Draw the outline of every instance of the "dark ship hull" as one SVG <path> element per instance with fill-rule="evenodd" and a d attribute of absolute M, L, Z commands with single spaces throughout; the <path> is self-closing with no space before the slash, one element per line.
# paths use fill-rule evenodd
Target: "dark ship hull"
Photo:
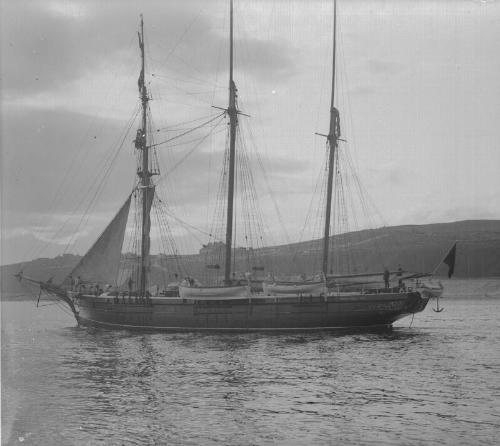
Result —
<path fill-rule="evenodd" d="M 74 296 L 73 301 L 77 310 L 77 319 L 80 325 L 134 330 L 185 331 L 239 331 L 312 330 L 381 327 L 389 327 L 394 322 L 404 317 L 424 310 L 429 299 L 416 292 L 382 292 L 375 294 L 363 294 L 345 293 L 327 296 L 288 297 L 256 296 L 241 298 L 209 299 L 198 300 L 169 297 L 156 297 L 146 298 L 80 295 Z"/>

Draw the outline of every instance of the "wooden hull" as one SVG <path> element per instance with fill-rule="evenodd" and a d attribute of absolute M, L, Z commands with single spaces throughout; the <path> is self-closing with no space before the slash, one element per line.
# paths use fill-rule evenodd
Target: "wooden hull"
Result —
<path fill-rule="evenodd" d="M 317 330 L 360 327 L 389 326 L 395 321 L 405 316 L 422 311 L 428 302 L 428 298 L 422 297 L 417 291 L 408 293 L 348 294 L 302 297 L 276 297 L 256 296 L 240 298 L 215 300 L 211 299 L 189 299 L 162 297 L 155 297 L 145 300 L 122 298 L 83 296 L 73 298 L 78 312 L 79 323 L 83 325 L 122 329 L 176 331 L 200 331 L 204 330 L 221 331 L 308 330 Z"/>

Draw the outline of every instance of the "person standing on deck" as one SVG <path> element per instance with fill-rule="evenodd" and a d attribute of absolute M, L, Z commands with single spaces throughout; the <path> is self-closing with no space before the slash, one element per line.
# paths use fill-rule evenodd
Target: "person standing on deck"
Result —
<path fill-rule="evenodd" d="M 134 281 L 133 282 L 132 277 L 130 277 L 127 283 L 128 284 L 128 288 L 129 296 L 131 295 L 132 291 L 132 289 Z"/>
<path fill-rule="evenodd" d="M 389 289 L 389 280 L 390 274 L 386 266 L 383 273 L 384 285 L 385 285 L 385 289 Z"/>
<path fill-rule="evenodd" d="M 399 288 L 402 288 L 403 286 L 402 276 L 403 274 L 403 270 L 401 266 L 399 263 L 397 273 L 398 280 L 398 284 Z"/>

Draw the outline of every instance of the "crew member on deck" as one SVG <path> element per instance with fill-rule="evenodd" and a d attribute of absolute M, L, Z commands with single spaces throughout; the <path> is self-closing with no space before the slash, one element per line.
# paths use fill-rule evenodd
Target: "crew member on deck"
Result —
<path fill-rule="evenodd" d="M 397 274 L 398 280 L 398 284 L 399 288 L 402 288 L 403 286 L 402 276 L 403 274 L 403 270 L 400 264 L 398 266 Z"/>
<path fill-rule="evenodd" d="M 386 290 L 387 289 L 389 289 L 389 279 L 390 275 L 389 271 L 386 266 L 383 273 L 383 277 Z"/>

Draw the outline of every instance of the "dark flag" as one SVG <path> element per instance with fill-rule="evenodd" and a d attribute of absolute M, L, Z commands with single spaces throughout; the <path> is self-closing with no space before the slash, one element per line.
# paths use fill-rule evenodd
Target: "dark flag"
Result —
<path fill-rule="evenodd" d="M 450 279 L 454 272 L 456 253 L 456 243 L 455 243 L 446 256 L 443 261 L 443 263 L 447 264 L 449 268 L 448 273 L 448 279 L 449 277 Z"/>

